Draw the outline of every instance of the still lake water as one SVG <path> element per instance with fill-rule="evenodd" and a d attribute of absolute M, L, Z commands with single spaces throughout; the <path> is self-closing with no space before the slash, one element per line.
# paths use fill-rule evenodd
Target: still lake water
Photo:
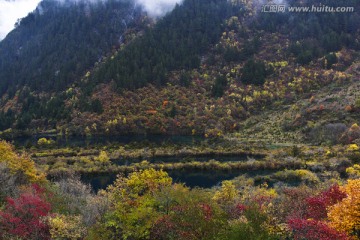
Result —
<path fill-rule="evenodd" d="M 225 180 L 230 180 L 241 175 L 245 174 L 250 177 L 266 175 L 273 173 L 275 171 L 263 170 L 259 170 L 250 172 L 237 170 L 228 171 L 212 170 L 170 170 L 167 171 L 169 175 L 173 180 L 174 183 L 183 183 L 187 186 L 191 188 L 198 187 L 205 188 L 209 188 L 217 186 L 221 186 L 221 182 Z M 115 181 L 117 174 L 86 174 L 81 177 L 83 183 L 90 184 L 95 192 L 101 189 L 104 189 Z"/>
<path fill-rule="evenodd" d="M 36 145 L 38 140 L 43 137 L 54 140 L 56 146 L 61 147 L 88 147 L 94 145 L 128 144 L 154 145 L 174 144 L 191 146 L 200 144 L 208 139 L 201 136 L 194 136 L 172 135 L 168 136 L 156 135 L 139 135 L 117 136 L 107 136 L 85 137 L 78 136 L 72 137 L 62 137 L 50 135 L 36 135 L 38 136 L 25 137 L 21 137 L 17 138 L 12 141 L 15 146 L 27 146 Z"/>
<path fill-rule="evenodd" d="M 54 140 L 56 147 L 81 147 L 104 146 L 114 144 L 124 145 L 127 144 L 135 144 L 145 146 L 159 146 L 169 144 L 174 144 L 184 146 L 192 146 L 206 144 L 207 139 L 199 136 L 161 136 L 157 135 L 131 136 L 105 137 L 91 137 L 93 138 L 80 137 L 58 138 L 60 137 L 46 135 L 15 139 L 13 142 L 16 146 L 27 146 L 36 145 L 38 139 L 42 137 Z M 174 182 L 183 183 L 190 188 L 197 187 L 208 188 L 219 185 L 225 180 L 229 180 L 246 173 L 250 176 L 263 175 L 268 171 L 260 171 L 248 172 L 236 170 L 227 171 L 215 170 L 172 170 L 167 172 Z M 216 155 L 194 156 L 179 156 L 159 157 L 147 159 L 150 163 L 158 163 L 185 162 L 194 161 L 205 162 L 214 159 L 220 162 L 230 162 L 245 161 L 251 158 L 258 160 L 263 157 L 258 155 L 250 156 L 243 154 L 236 155 Z M 109 185 L 113 183 L 117 174 L 109 173 L 103 174 L 85 174 L 81 176 L 81 179 L 92 186 L 94 190 L 104 189 Z M 145 159 L 120 159 L 114 163 L 121 165 L 129 165 L 133 163 L 140 162 Z"/>

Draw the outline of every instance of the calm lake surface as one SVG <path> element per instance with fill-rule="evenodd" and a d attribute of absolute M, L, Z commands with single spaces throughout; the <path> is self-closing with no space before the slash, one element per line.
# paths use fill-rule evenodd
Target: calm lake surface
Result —
<path fill-rule="evenodd" d="M 241 175 L 247 174 L 245 175 L 252 177 L 262 175 L 267 175 L 275 171 L 264 170 L 260 170 L 248 172 L 244 171 L 236 170 L 231 171 L 209 170 L 169 170 L 168 173 L 175 183 L 183 183 L 187 186 L 191 188 L 197 187 L 206 188 L 210 188 L 216 186 L 221 186 L 221 182 L 225 180 L 230 180 Z M 95 192 L 101 189 L 104 189 L 115 181 L 117 174 L 84 174 L 81 178 L 84 183 L 90 184 Z"/>
<path fill-rule="evenodd" d="M 185 145 L 192 146 L 200 144 L 208 139 L 201 136 L 191 136 L 175 135 L 171 136 L 155 135 L 140 135 L 118 136 L 105 136 L 83 137 L 79 136 L 71 137 L 63 137 L 48 135 L 37 135 L 39 136 L 26 137 L 22 137 L 11 140 L 15 146 L 27 146 L 36 145 L 38 140 L 43 137 L 54 140 L 56 146 L 61 147 L 86 147 L 94 145 L 126 144 L 137 143 L 135 144 L 150 145 L 159 145 L 172 144 Z"/>
<path fill-rule="evenodd" d="M 157 157 L 143 158 L 121 159 L 112 162 L 118 165 L 123 165 L 128 166 L 134 163 L 138 163 L 145 160 L 149 162 L 150 163 L 163 163 L 192 162 L 196 161 L 197 162 L 207 162 L 211 160 L 215 160 L 221 162 L 231 162 L 246 161 L 250 159 L 252 159 L 261 160 L 264 156 L 260 155 L 256 155 L 241 153 L 237 154 L 225 155 L 212 154 L 196 156 L 195 155 L 189 156 L 171 156 Z"/>
<path fill-rule="evenodd" d="M 103 146 L 114 144 L 123 145 L 130 144 L 134 144 L 142 146 L 158 146 L 170 144 L 174 144 L 184 146 L 193 146 L 207 144 L 208 139 L 200 136 L 171 136 L 149 135 L 138 136 L 98 137 L 71 137 L 67 138 L 47 135 L 39 135 L 34 137 L 24 138 L 19 138 L 12 141 L 15 146 L 28 146 L 36 145 L 39 138 L 45 137 L 54 141 L 57 147 L 80 147 Z M 219 185 L 225 180 L 229 180 L 243 174 L 247 174 L 251 176 L 262 175 L 268 172 L 264 171 L 247 172 L 236 170 L 228 171 L 214 170 L 172 170 L 167 172 L 174 182 L 183 183 L 190 188 L 197 187 L 208 188 Z M 258 160 L 263 156 L 255 155 L 238 154 L 236 155 L 216 155 L 194 156 L 180 156 L 155 157 L 146 160 L 152 163 L 156 163 L 189 162 L 193 161 L 206 162 L 214 159 L 221 162 L 227 162 L 246 161 L 250 158 Z M 109 173 L 103 174 L 85 174 L 81 176 L 81 179 L 92 186 L 94 190 L 104 189 L 115 181 L 117 174 Z M 133 163 L 144 161 L 140 158 L 138 159 L 120 159 L 114 162 L 119 165 L 130 165 Z"/>

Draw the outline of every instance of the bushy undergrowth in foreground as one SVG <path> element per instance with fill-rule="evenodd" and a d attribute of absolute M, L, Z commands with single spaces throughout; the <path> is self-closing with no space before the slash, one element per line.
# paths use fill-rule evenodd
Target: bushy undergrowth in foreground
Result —
<path fill-rule="evenodd" d="M 148 169 L 133 172 L 127 176 L 119 175 L 115 183 L 106 189 L 95 194 L 74 175 L 64 175 L 52 183 L 36 176 L 41 176 L 34 167 L 30 175 L 24 174 L 25 169 L 12 170 L 10 163 L 11 159 L 7 158 L 1 163 L 0 178 L 2 190 L 11 188 L 0 201 L 0 239 L 7 239 L 185 239 L 293 239 L 359 239 L 360 205 L 360 179 L 355 177 L 344 183 L 338 178 L 293 187 L 277 184 L 270 188 L 266 183 L 256 185 L 253 179 L 242 176 L 230 181 L 224 181 L 221 187 L 210 189 L 190 189 L 181 184 L 174 184 L 168 174 L 162 170 Z M 24 161 L 32 163 L 30 159 L 16 155 L 8 143 L 0 142 L 4 156 L 12 156 L 17 158 L 19 162 Z M 15 181 L 18 176 L 22 176 L 22 181 Z M 15 179 L 6 181 L 3 179 Z"/>

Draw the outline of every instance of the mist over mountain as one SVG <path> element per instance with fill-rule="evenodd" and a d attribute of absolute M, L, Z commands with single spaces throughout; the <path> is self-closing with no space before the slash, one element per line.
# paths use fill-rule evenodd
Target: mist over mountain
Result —
<path fill-rule="evenodd" d="M 0 92 L 18 84 L 30 83 L 31 86 L 37 89 L 47 89 L 50 85 L 56 89 L 62 88 L 84 73 L 85 69 L 90 67 L 109 52 L 113 46 L 120 44 L 121 37 L 128 28 L 141 17 L 141 9 L 130 1 L 107 1 L 103 3 L 87 5 L 83 1 L 69 7 L 50 0 L 43 0 L 37 9 L 19 22 L 17 27 L 9 34 L 7 38 L 0 42 L 0 65 L 1 69 L 0 76 Z"/>
<path fill-rule="evenodd" d="M 180 4 L 183 0 L 135 0 L 137 3 L 143 6 L 145 11 L 149 13 L 148 14 L 154 17 L 157 17 L 162 16 L 166 13 L 170 11 L 174 8 L 176 4 Z"/>
<path fill-rule="evenodd" d="M 37 6 L 40 10 L 42 9 L 41 4 L 39 7 L 38 4 L 43 0 L 0 0 L 0 41 L 12 30 L 13 30 L 15 25 L 18 20 L 27 16 L 30 12 L 34 11 Z M 183 2 L 181 0 L 134 0 L 137 4 L 141 5 L 146 12 L 153 17 L 159 17 L 172 10 L 175 6 L 175 4 Z M 110 0 L 53 0 L 53 2 L 58 2 L 62 4 L 85 3 L 95 4 L 99 3 L 103 3 Z"/>

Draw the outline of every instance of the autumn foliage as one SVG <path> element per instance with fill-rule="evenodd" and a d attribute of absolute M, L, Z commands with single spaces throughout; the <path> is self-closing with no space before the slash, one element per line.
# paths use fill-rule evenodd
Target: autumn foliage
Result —
<path fill-rule="evenodd" d="M 342 199 L 346 197 L 346 193 L 340 190 L 339 186 L 338 185 L 334 185 L 327 190 L 315 196 L 307 198 L 306 201 L 308 207 L 306 216 L 309 218 L 317 220 L 322 220 L 326 218 L 327 216 L 327 208 L 341 201 Z"/>
<path fill-rule="evenodd" d="M 352 235 L 358 239 L 360 238 L 360 178 L 355 180 L 348 180 L 348 183 L 341 189 L 348 195 L 336 204 L 329 208 L 328 216 L 330 221 L 330 225 L 334 228 L 338 230 L 347 232 L 348 234 Z"/>
<path fill-rule="evenodd" d="M 325 223 L 320 221 L 314 220 L 300 219 L 297 218 L 293 219 L 289 219 L 288 223 L 293 232 L 294 238 L 296 240 L 304 239 L 311 240 L 343 240 L 347 239 L 347 238 L 346 234 L 341 233 L 330 227 Z"/>
<path fill-rule="evenodd" d="M 347 196 L 345 192 L 341 190 L 338 185 L 333 185 L 328 189 L 314 196 L 308 197 L 303 200 L 304 204 L 306 208 L 303 215 L 297 215 L 290 216 L 287 222 L 292 232 L 295 239 L 322 240 L 343 239 L 347 239 L 347 235 L 343 231 L 342 229 L 335 229 L 330 226 L 327 221 L 327 209 L 331 206 L 339 202 Z"/>
<path fill-rule="evenodd" d="M 15 238 L 28 239 L 50 239 L 49 227 L 46 219 L 51 209 L 51 204 L 44 199 L 44 190 L 36 185 L 33 185 L 31 191 L 22 193 L 18 198 L 8 198 L 4 209 L 0 213 L 0 234 L 1 238 L 11 237 L 11 239 Z"/>
<path fill-rule="evenodd" d="M 22 239 L 26 240 L 59 239 L 148 239 L 165 240 L 169 239 L 188 240 L 209 239 L 230 240 L 245 239 L 346 240 L 360 239 L 360 179 L 349 180 L 345 185 L 332 185 L 328 182 L 316 185 L 301 185 L 296 187 L 280 186 L 272 188 L 266 182 L 256 185 L 254 181 L 247 177 L 224 181 L 214 189 L 191 189 L 181 184 L 174 184 L 166 171 L 145 168 L 125 175 L 119 175 L 113 185 L 95 195 L 88 186 L 83 185 L 80 180 L 64 179 L 55 183 L 40 181 L 41 186 L 27 182 L 16 185 L 18 191 L 0 203 L 0 239 Z M 19 171 L 34 181 L 40 176 L 31 163 L 27 165 L 10 165 L 12 158 L 25 160 L 15 153 L 10 145 L 3 142 L 1 154 L 12 170 L 17 166 L 29 166 L 31 171 L 21 168 L 13 172 L 14 175 Z M 282 171 L 288 173 L 297 173 L 302 176 L 317 176 L 307 169 Z M 103 150 L 95 160 L 102 162 L 108 161 L 108 153 Z M 344 152 L 354 152 L 359 150 L 357 144 L 342 148 Z"/>
<path fill-rule="evenodd" d="M 6 164 L 14 174 L 19 173 L 25 175 L 28 181 L 33 182 L 38 182 L 44 180 L 44 174 L 41 173 L 36 169 L 35 164 L 29 157 L 25 156 L 21 156 L 16 153 L 15 152 L 13 146 L 8 143 L 4 141 L 0 141 L 0 163 L 2 162 Z"/>

